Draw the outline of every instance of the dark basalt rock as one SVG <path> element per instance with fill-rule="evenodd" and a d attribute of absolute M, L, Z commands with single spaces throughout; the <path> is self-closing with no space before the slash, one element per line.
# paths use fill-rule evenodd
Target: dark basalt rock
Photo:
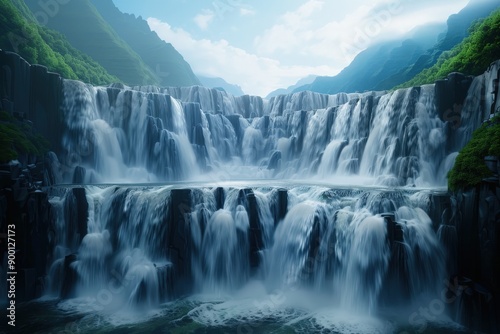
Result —
<path fill-rule="evenodd" d="M 466 76 L 460 73 L 455 72 L 448 75 L 446 79 L 436 81 L 435 86 L 435 100 L 438 114 L 441 120 L 453 123 L 460 119 L 459 111 L 465 100 L 469 88 L 473 79 L 471 76 Z"/>
<path fill-rule="evenodd" d="M 77 254 L 71 254 L 64 257 L 63 272 L 63 281 L 60 293 L 60 298 L 65 299 L 74 298 L 76 295 L 76 285 L 78 276 L 76 271 L 71 264 L 77 260 Z"/>
<path fill-rule="evenodd" d="M 80 166 L 76 166 L 74 170 L 72 183 L 75 184 L 84 184 L 85 182 L 86 170 L 85 168 Z"/>
<path fill-rule="evenodd" d="M 497 179 L 483 181 L 476 189 L 467 192 L 454 194 L 453 199 L 457 204 L 453 216 L 452 223 L 456 226 L 458 237 L 457 245 L 458 277 L 468 277 L 470 281 L 474 283 L 474 288 L 470 287 L 458 297 L 458 301 L 464 311 L 458 321 L 472 328 L 491 333 L 498 332 L 500 328 L 500 282 L 500 189 Z M 480 291 L 488 291 L 487 295 L 477 290 L 478 285 L 485 288 Z"/>
<path fill-rule="evenodd" d="M 260 256 L 259 252 L 264 249 L 264 245 L 260 221 L 258 211 L 259 210 L 258 206 L 257 199 L 252 189 L 240 189 L 238 196 L 238 205 L 244 206 L 246 211 L 248 215 L 250 227 L 248 236 L 249 236 L 250 264 L 250 268 L 255 268 L 259 266 L 260 260 Z"/>
<path fill-rule="evenodd" d="M 60 108 L 62 97 L 62 79 L 58 74 L 49 72 L 46 67 L 38 65 L 31 65 L 17 54 L 10 52 L 0 50 L 0 63 L 1 67 L 0 76 L 0 90 L 2 105 L 8 111 L 16 114 L 33 122 L 38 133 L 49 140 L 51 147 L 57 151 L 60 149 L 60 133 L 62 133 L 62 119 Z"/>
<path fill-rule="evenodd" d="M 216 202 L 216 209 L 218 210 L 223 208 L 224 207 L 225 197 L 225 192 L 224 188 L 220 187 L 217 187 L 214 191 L 214 195 Z"/>
<path fill-rule="evenodd" d="M 19 301 L 30 300 L 41 296 L 43 289 L 43 281 L 46 274 L 47 262 L 47 256 L 49 253 L 49 245 L 48 232 L 53 220 L 52 211 L 47 194 L 38 190 L 36 191 L 30 191 L 26 188 L 21 188 L 24 189 L 22 198 L 16 197 L 16 191 L 13 189 L 0 189 L 0 232 L 7 235 L 7 228 L 15 233 L 16 259 L 16 270 L 19 274 L 18 278 L 19 284 Z M 4 258 L 7 248 L 5 247 L 0 250 L 0 258 Z"/>
<path fill-rule="evenodd" d="M 191 189 L 174 189 L 171 193 L 170 202 L 170 208 L 169 221 L 165 222 L 168 226 L 168 236 L 166 253 L 173 265 L 175 279 L 173 291 L 178 296 L 191 292 L 193 288 L 193 278 L 191 266 L 191 254 L 193 247 L 193 243 L 190 231 L 190 225 L 187 220 L 190 219 L 190 215 L 192 208 Z"/>
<path fill-rule="evenodd" d="M 274 225 L 277 226 L 280 221 L 284 219 L 288 211 L 288 190 L 282 188 L 273 193 L 273 197 L 271 201 L 271 211 L 274 217 Z"/>

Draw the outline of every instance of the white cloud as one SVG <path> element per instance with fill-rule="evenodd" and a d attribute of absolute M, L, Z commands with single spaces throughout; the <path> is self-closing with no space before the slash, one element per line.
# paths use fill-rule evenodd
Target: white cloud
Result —
<path fill-rule="evenodd" d="M 213 21 L 214 17 L 215 16 L 213 12 L 209 10 L 205 10 L 202 14 L 199 14 L 193 18 L 194 21 L 198 26 L 200 29 L 205 30 L 208 28 L 209 24 Z"/>
<path fill-rule="evenodd" d="M 279 17 L 274 25 L 254 38 L 254 47 L 258 54 L 280 59 L 284 57 L 295 62 L 309 63 L 336 64 L 340 66 L 347 66 L 358 53 L 377 42 L 391 38 L 397 38 L 408 32 L 417 26 L 432 22 L 440 21 L 444 22 L 450 14 L 456 12 L 465 6 L 468 0 L 459 0 L 452 2 L 441 0 L 422 0 L 418 3 L 411 0 L 380 0 L 369 2 L 358 0 L 351 0 L 342 4 L 316 0 L 309 0 L 297 9 L 287 12 Z"/>
<path fill-rule="evenodd" d="M 310 0 L 294 11 L 290 11 L 281 16 L 278 23 L 266 31 L 261 35 L 255 38 L 254 43 L 258 52 L 264 55 L 271 55 L 277 52 L 281 52 L 288 54 L 295 52 L 308 42 L 313 38 L 313 31 L 311 28 L 312 21 L 311 16 L 323 7 L 324 1 Z"/>
<path fill-rule="evenodd" d="M 240 15 L 243 16 L 252 16 L 256 14 L 256 12 L 254 10 L 246 8 L 240 8 Z"/>
<path fill-rule="evenodd" d="M 233 20 L 229 26 L 216 20 L 211 27 L 214 31 L 222 29 L 229 34 L 218 34 L 227 38 L 239 38 L 230 43 L 227 39 L 212 40 L 199 38 L 195 39 L 190 33 L 153 18 L 148 19 L 149 26 L 163 39 L 173 44 L 190 64 L 195 72 L 202 75 L 223 77 L 228 82 L 240 85 L 247 94 L 264 95 L 275 89 L 289 86 L 309 74 L 334 75 L 351 62 L 355 55 L 374 43 L 393 37 L 398 37 L 419 25 L 439 21 L 444 22 L 451 13 L 455 13 L 465 6 L 468 0 L 422 0 L 418 2 L 411 0 L 377 0 L 370 2 L 363 0 L 352 0 L 342 3 L 323 0 L 303 0 L 302 5 L 279 15 L 259 15 L 259 26 L 251 30 L 247 29 L 249 20 Z M 214 12 L 204 11 L 199 19 L 198 26 L 207 28 L 214 18 Z M 255 14 L 254 8 L 245 7 L 239 9 L 238 13 L 242 16 Z M 248 45 L 246 41 L 253 41 L 253 45 Z M 258 35 L 249 35 L 256 30 Z M 275 22 L 268 22 L 270 16 Z M 282 7 L 277 5 L 273 9 Z"/>
<path fill-rule="evenodd" d="M 246 94 L 265 96 L 274 89 L 290 86 L 300 79 L 312 73 L 326 75 L 333 75 L 341 69 L 326 65 L 318 66 L 285 66 L 277 60 L 267 57 L 261 57 L 230 45 L 226 40 L 212 41 L 206 39 L 196 40 L 185 30 L 171 27 L 169 24 L 154 18 L 148 18 L 148 23 L 151 29 L 157 33 L 159 37 L 170 43 L 181 53 L 191 66 L 194 72 L 205 76 L 220 77 L 231 83 L 240 85 Z"/>

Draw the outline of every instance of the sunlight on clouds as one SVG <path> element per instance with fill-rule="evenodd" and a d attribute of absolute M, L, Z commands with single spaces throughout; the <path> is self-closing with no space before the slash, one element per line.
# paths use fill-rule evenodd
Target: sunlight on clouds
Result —
<path fill-rule="evenodd" d="M 277 60 L 265 57 L 261 57 L 230 45 L 226 40 L 212 41 L 206 39 L 196 40 L 187 32 L 182 29 L 172 28 L 169 24 L 154 18 L 148 18 L 148 23 L 151 29 L 157 33 L 159 37 L 173 45 L 178 51 L 182 53 L 195 72 L 206 76 L 221 77 L 231 83 L 238 83 L 247 94 L 264 96 L 278 88 L 290 86 L 300 79 L 312 73 L 327 75 L 334 75 L 340 70 L 327 65 L 317 66 L 284 66 Z"/>
<path fill-rule="evenodd" d="M 306 20 L 310 19 L 311 17 L 316 11 L 321 10 L 324 4 L 324 1 L 313 0 L 309 0 L 295 11 L 288 12 L 283 15 L 282 19 L 286 25 L 292 26 L 298 24 L 306 22 Z"/>
<path fill-rule="evenodd" d="M 308 29 L 312 23 L 312 17 L 315 12 L 320 10 L 323 7 L 324 1 L 310 0 L 296 10 L 287 12 L 278 20 L 280 22 L 260 35 L 255 37 L 254 44 L 258 52 L 263 55 L 271 55 L 279 51 L 288 54 L 302 50 L 301 44 L 303 45 L 313 38 L 314 31 Z"/>
<path fill-rule="evenodd" d="M 206 30 L 211 22 L 213 21 L 215 15 L 214 14 L 211 10 L 205 10 L 203 14 L 199 14 L 193 19 L 199 28 L 203 30 Z"/>
<path fill-rule="evenodd" d="M 430 0 L 423 0 L 417 3 L 413 1 L 401 0 L 379 0 L 368 3 L 356 0 L 341 4 L 315 0 L 310 0 L 301 6 L 278 17 L 275 24 L 254 38 L 254 47 L 258 55 L 267 56 L 279 59 L 286 59 L 294 63 L 335 64 L 342 67 L 347 66 L 355 56 L 368 47 L 385 40 L 399 38 L 413 29 L 417 26 L 437 22 L 444 22 L 451 13 L 459 11 L 466 4 L 467 0 L 458 0 L 453 2 Z"/>

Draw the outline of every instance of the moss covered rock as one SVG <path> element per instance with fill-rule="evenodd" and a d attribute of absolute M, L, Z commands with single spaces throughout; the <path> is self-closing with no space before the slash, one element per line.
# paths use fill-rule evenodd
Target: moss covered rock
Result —
<path fill-rule="evenodd" d="M 473 187 L 480 183 L 482 179 L 492 176 L 492 172 L 488 169 L 484 161 L 484 156 L 495 156 L 500 157 L 500 116 L 497 116 L 486 122 L 474 132 L 472 138 L 469 142 L 460 152 L 453 168 L 448 174 L 448 185 L 450 190 L 454 191 L 462 189 L 468 189 Z"/>

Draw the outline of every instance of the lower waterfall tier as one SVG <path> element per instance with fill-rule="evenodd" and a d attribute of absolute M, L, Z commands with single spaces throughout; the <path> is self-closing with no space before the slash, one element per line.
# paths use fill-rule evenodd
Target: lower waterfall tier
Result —
<path fill-rule="evenodd" d="M 456 273 L 446 273 L 445 246 L 441 244 L 435 231 L 439 222 L 433 222 L 430 216 L 439 216 L 439 212 L 432 212 L 433 200 L 441 198 L 430 191 L 373 189 L 334 189 L 326 187 L 297 185 L 286 187 L 196 187 L 192 188 L 156 187 L 105 187 L 67 188 L 61 196 L 50 199 L 56 213 L 56 233 L 53 239 L 49 287 L 52 295 L 66 298 L 93 297 L 119 277 L 128 281 L 128 289 L 122 289 L 115 299 L 116 307 L 153 308 L 162 303 L 187 294 L 205 293 L 219 295 L 233 294 L 255 279 L 269 292 L 276 291 L 312 290 L 327 295 L 332 305 L 364 314 L 376 314 L 379 307 L 394 307 L 404 300 L 414 300 L 426 294 L 438 293 L 436 283 Z M 71 219 L 71 211 L 81 211 L 83 205 L 87 215 L 77 220 Z M 75 201 L 75 195 L 84 190 L 86 201 Z"/>

